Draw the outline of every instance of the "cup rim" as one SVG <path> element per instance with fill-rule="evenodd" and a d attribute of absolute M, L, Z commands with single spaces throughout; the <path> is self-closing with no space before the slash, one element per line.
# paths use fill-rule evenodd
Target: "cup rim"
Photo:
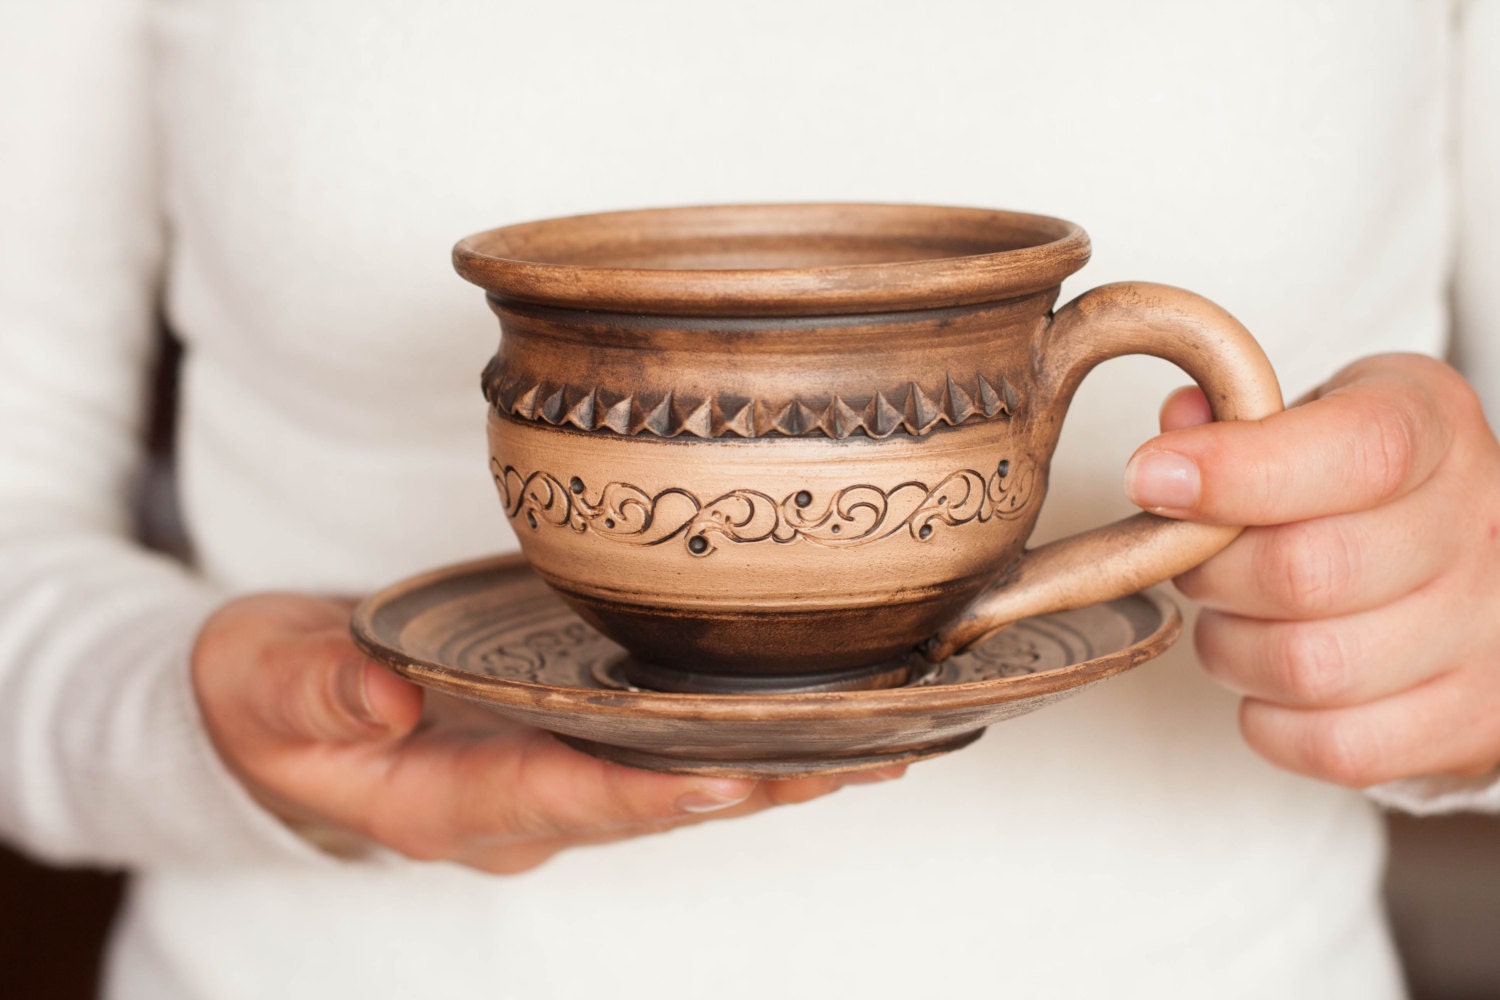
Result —
<path fill-rule="evenodd" d="M 812 202 L 690 206 L 584 214 L 509 225 L 466 236 L 452 250 L 456 272 L 498 300 L 603 311 L 709 316 L 794 316 L 941 308 L 1007 300 L 1052 289 L 1089 260 L 1090 242 L 1081 226 L 1054 217 L 1014 211 L 919 204 Z M 994 245 L 993 250 L 912 257 L 887 261 L 796 267 L 732 267 L 723 269 L 601 265 L 577 260 L 600 251 L 627 259 L 632 249 L 657 244 L 786 238 L 814 240 L 832 237 L 918 241 L 938 248 Z"/>

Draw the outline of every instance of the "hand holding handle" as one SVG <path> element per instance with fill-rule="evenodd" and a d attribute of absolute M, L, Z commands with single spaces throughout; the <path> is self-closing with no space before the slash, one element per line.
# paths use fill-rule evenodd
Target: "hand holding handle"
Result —
<path fill-rule="evenodd" d="M 1240 323 L 1219 306 L 1193 293 L 1162 285 L 1130 282 L 1102 286 L 1076 298 L 1053 316 L 1038 354 L 1042 371 L 1040 407 L 1062 414 L 1085 375 L 1102 361 L 1127 354 L 1149 354 L 1178 364 L 1205 391 L 1217 420 L 1257 420 L 1284 408 L 1276 376 L 1260 347 Z M 933 661 L 943 660 L 1022 618 L 1090 605 L 1128 594 L 1178 575 L 1206 560 L 1229 544 L 1243 528 L 1178 521 L 1144 513 L 1027 552 L 1008 573 L 922 646 L 922 653 Z"/>

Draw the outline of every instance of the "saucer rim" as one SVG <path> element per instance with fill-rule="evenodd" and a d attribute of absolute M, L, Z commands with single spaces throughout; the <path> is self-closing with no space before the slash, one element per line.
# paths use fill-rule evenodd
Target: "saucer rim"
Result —
<path fill-rule="evenodd" d="M 848 718 L 957 711 L 1058 694 L 1119 674 L 1159 655 L 1179 638 L 1183 625 L 1182 612 L 1161 587 L 1152 587 L 1093 605 L 1133 599 L 1145 600 L 1161 619 L 1148 634 L 1130 644 L 1095 657 L 1037 673 L 936 686 L 911 686 L 872 690 L 788 693 L 698 694 L 549 685 L 477 674 L 411 655 L 379 638 L 372 625 L 376 611 L 407 595 L 452 578 L 486 572 L 496 574 L 519 571 L 536 576 L 522 553 L 509 553 L 440 566 L 394 582 L 367 595 L 355 608 L 350 619 L 350 635 L 362 652 L 401 675 L 424 686 L 486 704 L 550 710 L 572 707 L 598 715 L 669 720 L 751 719 L 761 717 L 778 720 Z"/>

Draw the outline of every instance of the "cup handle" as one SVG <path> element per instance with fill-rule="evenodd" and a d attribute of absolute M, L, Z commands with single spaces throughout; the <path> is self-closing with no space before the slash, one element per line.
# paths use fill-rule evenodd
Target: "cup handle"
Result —
<path fill-rule="evenodd" d="M 1101 286 L 1078 297 L 1056 313 L 1042 333 L 1037 359 L 1041 377 L 1036 410 L 1060 420 L 1083 378 L 1101 361 L 1128 354 L 1153 355 L 1178 365 L 1205 391 L 1217 420 L 1257 420 L 1282 410 L 1281 392 L 1272 366 L 1248 331 L 1225 310 L 1199 295 L 1168 286 L 1128 282 Z M 1129 594 L 1177 575 L 1201 563 L 1228 545 L 1243 528 L 1181 521 L 1142 512 L 1120 521 L 1025 552 L 1006 574 L 920 647 L 932 662 L 943 660 L 1022 618 L 1081 607 Z"/>

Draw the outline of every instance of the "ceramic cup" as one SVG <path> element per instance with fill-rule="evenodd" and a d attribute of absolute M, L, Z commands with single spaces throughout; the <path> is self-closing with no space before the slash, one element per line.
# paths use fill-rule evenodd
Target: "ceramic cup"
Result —
<path fill-rule="evenodd" d="M 1072 222 L 1016 212 L 909 205 L 810 204 L 702 207 L 598 214 L 508 226 L 465 238 L 453 252 L 458 273 L 485 289 L 503 334 L 485 374 L 492 478 L 531 567 L 585 619 L 633 654 L 628 676 L 639 685 L 675 691 L 810 690 L 902 684 L 913 647 L 938 660 L 1023 617 L 1091 604 L 1132 592 L 1189 569 L 1226 545 L 1239 529 L 1177 522 L 1143 514 L 1032 551 L 1025 547 L 1046 493 L 1049 464 L 1069 402 L 1086 373 L 1104 359 L 1138 352 L 1174 361 L 1206 390 L 1218 419 L 1259 419 L 1282 407 L 1274 372 L 1248 332 L 1222 308 L 1186 291 L 1138 282 L 1099 287 L 1053 312 L 1061 281 L 1089 258 L 1089 238 Z"/>

